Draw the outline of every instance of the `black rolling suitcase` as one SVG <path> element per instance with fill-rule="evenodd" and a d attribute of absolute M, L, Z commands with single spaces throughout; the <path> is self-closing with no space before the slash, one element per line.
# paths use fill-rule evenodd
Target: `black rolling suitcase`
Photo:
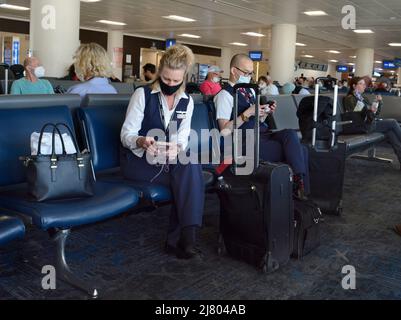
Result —
<path fill-rule="evenodd" d="M 0 83 L 0 94 L 8 95 L 9 91 L 9 65 L 4 63 L 0 63 L 0 68 L 3 69 L 4 75 L 4 86 L 3 89 Z"/>
<path fill-rule="evenodd" d="M 309 97 L 302 100 L 298 112 L 301 128 L 308 128 L 303 134 L 304 142 L 308 143 L 309 149 L 310 194 L 309 197 L 316 203 L 323 213 L 339 215 L 342 213 L 342 203 L 344 176 L 346 156 L 346 145 L 337 141 L 337 126 L 345 123 L 339 122 L 340 118 L 337 112 L 338 87 L 336 85 L 334 102 L 331 98 L 325 97 L 319 98 L 318 88 L 314 97 Z M 323 117 L 324 121 L 319 123 L 318 115 L 322 114 L 318 109 L 322 106 L 322 102 L 326 102 L 334 108 L 332 113 Z M 307 112 L 303 108 L 310 109 L 311 104 L 313 107 L 313 125 L 302 123 L 301 112 Z"/>
<path fill-rule="evenodd" d="M 238 175 L 237 156 L 234 150 L 233 165 L 223 173 L 219 180 L 218 193 L 221 206 L 219 252 L 225 251 L 232 257 L 260 268 L 267 273 L 274 272 L 289 261 L 293 247 L 294 217 L 291 172 L 289 166 L 282 164 L 273 164 L 259 161 L 259 140 L 260 136 L 259 127 L 259 116 L 256 116 L 255 135 L 255 147 L 254 168 L 256 168 L 251 175 L 245 176 Z M 238 111 L 238 88 L 253 88 L 257 94 L 257 115 L 259 107 L 259 88 L 254 85 L 236 85 L 234 88 L 236 93 L 234 99 L 234 119 L 237 119 Z M 236 120 L 234 120 L 234 128 L 237 128 Z M 234 145 L 237 140 L 234 133 Z"/>

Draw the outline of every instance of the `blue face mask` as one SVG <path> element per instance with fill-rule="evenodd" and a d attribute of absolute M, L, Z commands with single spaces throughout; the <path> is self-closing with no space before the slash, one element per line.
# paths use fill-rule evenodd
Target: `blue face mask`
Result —
<path fill-rule="evenodd" d="M 237 83 L 238 84 L 249 84 L 251 81 L 251 77 L 247 76 L 249 77 L 243 76 L 241 75 L 238 80 Z"/>

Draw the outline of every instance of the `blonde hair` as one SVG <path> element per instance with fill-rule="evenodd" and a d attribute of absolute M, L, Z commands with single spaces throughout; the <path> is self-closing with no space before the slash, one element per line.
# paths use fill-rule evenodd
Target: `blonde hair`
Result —
<path fill-rule="evenodd" d="M 81 79 L 85 79 L 93 77 L 104 77 L 108 78 L 112 76 L 112 68 L 110 59 L 105 49 L 101 46 L 95 43 L 90 43 L 81 45 L 76 52 L 74 58 L 74 63 L 76 75 Z"/>
<path fill-rule="evenodd" d="M 165 68 L 176 70 L 185 70 L 183 86 L 179 90 L 185 90 L 185 79 L 195 62 L 195 57 L 192 51 L 189 47 L 182 45 L 176 45 L 171 47 L 165 52 L 160 61 L 158 76 L 158 78 L 154 85 L 159 84 L 160 78 L 160 72 Z"/>

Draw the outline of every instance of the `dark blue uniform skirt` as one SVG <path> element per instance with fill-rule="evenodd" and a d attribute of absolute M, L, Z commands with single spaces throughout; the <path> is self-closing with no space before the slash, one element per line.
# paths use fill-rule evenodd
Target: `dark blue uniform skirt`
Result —
<path fill-rule="evenodd" d="M 170 223 L 167 240 L 169 245 L 176 247 L 178 241 L 183 228 L 193 226 L 201 227 L 204 208 L 204 200 L 205 194 L 203 177 L 201 165 L 193 164 L 189 164 L 183 165 L 178 163 L 164 166 L 163 171 L 161 166 L 152 165 L 147 162 L 146 157 L 140 158 L 133 154 L 130 150 L 122 148 L 121 157 L 121 169 L 124 177 L 129 180 L 138 181 L 150 182 L 168 187 L 171 191 L 172 195 L 172 203 L 170 219 Z"/>

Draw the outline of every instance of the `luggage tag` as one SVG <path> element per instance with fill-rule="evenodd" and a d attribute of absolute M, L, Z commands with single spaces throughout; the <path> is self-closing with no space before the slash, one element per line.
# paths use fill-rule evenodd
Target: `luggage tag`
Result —
<path fill-rule="evenodd" d="M 187 112 L 185 111 L 177 111 L 177 119 L 180 120 L 185 120 L 187 117 Z"/>

